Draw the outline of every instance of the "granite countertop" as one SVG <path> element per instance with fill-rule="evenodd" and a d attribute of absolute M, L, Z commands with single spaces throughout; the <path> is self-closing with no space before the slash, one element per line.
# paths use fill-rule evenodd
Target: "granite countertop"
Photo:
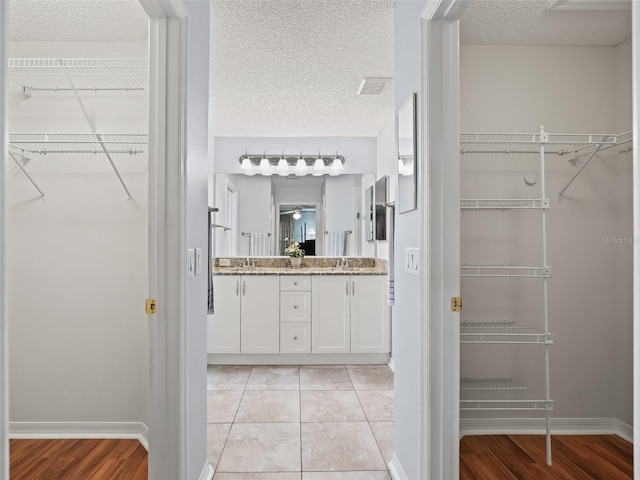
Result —
<path fill-rule="evenodd" d="M 228 266 L 219 266 L 220 258 L 215 258 L 213 268 L 213 274 L 224 275 L 341 275 L 387 275 L 387 262 L 381 259 L 357 257 L 346 257 L 348 267 L 338 268 L 336 265 L 342 258 L 330 257 L 305 257 L 300 268 L 291 267 L 288 257 L 249 257 L 249 263 L 253 266 L 249 267 L 243 267 L 247 257 L 243 258 L 231 258 Z"/>

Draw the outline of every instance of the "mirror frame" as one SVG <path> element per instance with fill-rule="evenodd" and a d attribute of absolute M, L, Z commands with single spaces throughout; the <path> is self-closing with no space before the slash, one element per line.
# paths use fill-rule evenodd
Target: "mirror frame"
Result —
<path fill-rule="evenodd" d="M 398 150 L 398 212 L 402 214 L 417 209 L 417 166 L 418 162 L 417 147 L 417 93 L 412 93 L 408 99 L 399 110 L 397 116 L 397 129 L 396 133 Z M 411 173 L 407 175 L 405 172 L 400 173 L 400 162 L 407 159 L 411 159 Z M 405 150 L 405 142 L 401 142 L 402 138 L 409 138 L 409 146 Z M 400 132 L 408 132 L 411 137 L 400 137 Z"/>
<path fill-rule="evenodd" d="M 382 241 L 387 241 L 387 206 L 389 195 L 389 178 L 386 174 L 375 182 L 374 191 L 374 210 L 375 214 L 374 223 L 375 240 Z"/>
<path fill-rule="evenodd" d="M 374 201 L 374 186 L 370 185 L 365 191 L 364 220 L 365 218 L 365 237 L 366 241 L 370 242 L 374 241 L 374 214 L 375 210 Z"/>

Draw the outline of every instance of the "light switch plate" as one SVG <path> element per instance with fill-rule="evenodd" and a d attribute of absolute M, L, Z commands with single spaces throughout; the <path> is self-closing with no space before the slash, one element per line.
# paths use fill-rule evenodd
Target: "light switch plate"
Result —
<path fill-rule="evenodd" d="M 405 248 L 404 253 L 404 269 L 407 274 L 419 276 L 419 248 Z"/>
<path fill-rule="evenodd" d="M 188 277 L 193 277 L 195 273 L 195 253 L 194 249 L 188 249 Z"/>
<path fill-rule="evenodd" d="M 195 275 L 197 276 L 201 274 L 202 268 L 202 249 L 198 247 L 195 251 Z"/>

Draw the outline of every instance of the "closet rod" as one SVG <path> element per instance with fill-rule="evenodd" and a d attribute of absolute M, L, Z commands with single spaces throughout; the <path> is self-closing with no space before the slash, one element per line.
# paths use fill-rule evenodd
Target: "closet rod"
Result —
<path fill-rule="evenodd" d="M 71 77 L 65 71 L 65 76 L 70 85 L 73 90 L 74 95 L 79 104 L 87 122 L 106 156 L 119 181 L 126 193 L 128 202 L 132 202 L 132 196 L 114 162 L 109 152 L 106 147 L 101 135 L 97 134 L 96 129 L 87 112 L 83 102 L 79 94 Z"/>
<path fill-rule="evenodd" d="M 44 203 L 45 200 L 45 195 L 43 191 L 41 190 L 37 184 L 25 169 L 16 158 L 12 152 L 9 152 L 9 154 L 19 168 L 37 190 L 40 194 L 41 198 Z"/>

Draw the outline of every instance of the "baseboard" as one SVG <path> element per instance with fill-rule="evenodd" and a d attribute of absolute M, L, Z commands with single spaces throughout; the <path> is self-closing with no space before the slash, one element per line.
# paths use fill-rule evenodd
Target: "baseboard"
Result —
<path fill-rule="evenodd" d="M 390 353 L 363 353 L 329 354 L 213 354 L 209 353 L 207 357 L 207 361 L 209 365 L 321 365 L 344 364 L 388 364 L 390 359 Z"/>
<path fill-rule="evenodd" d="M 148 451 L 148 428 L 143 422 L 10 422 L 9 429 L 9 437 L 13 439 L 56 439 L 63 438 L 86 439 L 104 438 L 127 439 L 137 439 Z"/>
<path fill-rule="evenodd" d="M 473 435 L 512 434 L 544 434 L 546 430 L 544 418 L 488 418 L 484 419 L 460 419 L 460 436 Z M 552 434 L 569 435 L 579 434 L 584 435 L 592 435 L 615 434 L 628 441 L 633 442 L 633 427 L 613 418 L 551 418 L 551 425 Z"/>
<path fill-rule="evenodd" d="M 214 473 L 214 469 L 211 464 L 207 462 L 203 468 L 203 469 L 199 478 L 199 480 L 212 480 L 213 478 Z"/>
<path fill-rule="evenodd" d="M 409 480 L 400 463 L 395 454 L 394 453 L 391 460 L 388 464 L 389 471 L 391 476 L 392 480 Z"/>
<path fill-rule="evenodd" d="M 388 365 L 391 370 L 395 373 L 395 366 L 394 361 L 392 356 L 389 360 Z"/>

